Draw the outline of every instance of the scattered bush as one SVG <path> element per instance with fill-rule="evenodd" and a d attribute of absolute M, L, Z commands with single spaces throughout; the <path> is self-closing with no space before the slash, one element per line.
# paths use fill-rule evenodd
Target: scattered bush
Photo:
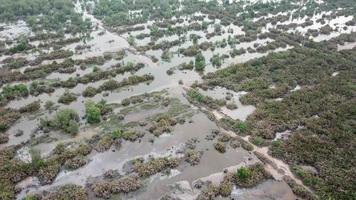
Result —
<path fill-rule="evenodd" d="M 200 52 L 197 56 L 196 54 L 195 61 L 195 70 L 199 71 L 203 71 L 205 68 L 205 58 Z"/>
<path fill-rule="evenodd" d="M 93 102 L 91 101 L 89 101 L 85 103 L 85 109 L 87 122 L 91 124 L 99 123 L 101 120 L 101 111 L 99 107 Z"/>
<path fill-rule="evenodd" d="M 79 116 L 76 111 L 75 111 L 71 109 L 64 109 L 58 112 L 57 112 L 53 120 L 51 120 L 41 119 L 41 125 L 42 129 L 44 129 L 53 128 L 62 130 L 66 133 L 73 135 L 79 132 Z"/>
<path fill-rule="evenodd" d="M 67 91 L 61 95 L 58 100 L 58 103 L 66 104 L 67 105 L 77 100 L 77 96 L 73 93 Z"/>

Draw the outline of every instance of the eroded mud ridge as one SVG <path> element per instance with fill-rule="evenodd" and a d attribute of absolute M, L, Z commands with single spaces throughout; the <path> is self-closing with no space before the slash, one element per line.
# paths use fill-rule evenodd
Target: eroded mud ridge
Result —
<path fill-rule="evenodd" d="M 2 0 L 0 7 L 0 200 L 125 199 L 198 200 L 219 199 L 277 199 L 284 200 L 307 199 L 356 199 L 355 167 L 356 163 L 355 111 L 356 43 L 356 6 L 353 0 L 272 1 L 166 0 L 100 0 L 96 1 L 66 0 Z"/>

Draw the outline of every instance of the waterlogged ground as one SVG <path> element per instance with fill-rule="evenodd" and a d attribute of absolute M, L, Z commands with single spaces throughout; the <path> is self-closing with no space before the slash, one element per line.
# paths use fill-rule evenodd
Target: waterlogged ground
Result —
<path fill-rule="evenodd" d="M 190 26 L 192 17 L 202 17 L 194 23 L 200 24 L 204 21 L 210 24 L 206 30 L 189 30 L 179 37 L 177 34 L 165 35 L 157 39 L 147 37 L 136 39 L 133 44 L 129 41 L 131 37 L 150 33 L 149 27 L 156 22 L 152 21 L 142 24 L 138 24 L 132 27 L 144 26 L 144 29 L 120 32 L 117 28 L 108 27 L 84 8 L 83 3 L 78 1 L 75 5 L 76 12 L 83 13 L 83 18 L 88 19 L 92 22 L 93 28 L 87 41 L 76 41 L 64 45 L 61 49 L 75 52 L 69 57 L 74 60 L 81 60 L 109 56 L 100 64 L 74 65 L 73 73 L 65 73 L 54 71 L 39 79 L 47 85 L 53 82 L 63 82 L 94 73 L 98 70 L 105 71 L 115 69 L 115 65 L 144 64 L 138 71 L 129 71 L 99 80 L 76 84 L 72 87 L 57 86 L 54 91 L 12 100 L 4 107 L 16 109 L 35 101 L 40 101 L 41 110 L 33 114 L 24 114 L 6 132 L 9 141 L 0 145 L 1 149 L 18 144 L 17 158 L 25 162 L 31 162 L 31 151 L 36 151 L 44 158 L 50 158 L 58 144 L 69 144 L 66 148 L 72 148 L 77 144 L 85 142 L 90 143 L 93 138 L 108 134 L 119 128 L 124 128 L 141 133 L 140 137 L 132 140 L 123 140 L 119 146 L 112 145 L 104 151 L 94 150 L 85 156 L 86 164 L 74 170 L 62 168 L 51 184 L 41 184 L 37 177 L 29 177 L 15 185 L 19 190 L 16 199 L 23 199 L 29 194 L 53 190 L 65 184 L 75 184 L 87 187 L 96 180 L 101 180 L 107 171 L 115 170 L 122 175 L 128 174 L 129 162 L 140 157 L 145 161 L 155 158 L 167 157 L 185 159 L 187 146 L 194 144 L 194 150 L 200 152 L 199 161 L 193 165 L 187 162 L 180 163 L 177 167 L 156 173 L 144 179 L 141 188 L 134 192 L 118 195 L 123 199 L 158 199 L 165 195 L 180 199 L 196 199 L 202 190 L 195 184 L 205 180 L 219 186 L 227 172 L 235 173 L 241 166 L 248 166 L 262 162 L 252 152 L 240 147 L 235 147 L 226 141 L 224 154 L 214 148 L 217 138 L 225 134 L 236 135 L 218 126 L 217 120 L 226 117 L 243 122 L 257 109 L 251 105 L 243 105 L 239 99 L 248 93 L 244 91 L 237 92 L 221 87 L 198 90 L 201 94 L 215 99 L 226 100 L 237 107 L 228 108 L 228 104 L 215 108 L 194 104 L 187 100 L 187 92 L 193 84 L 202 83 L 202 76 L 235 63 L 240 63 L 272 53 L 293 48 L 291 43 L 265 50 L 258 50 L 258 47 L 267 45 L 276 40 L 269 37 L 257 38 L 251 41 L 227 44 L 228 38 L 246 34 L 241 26 L 233 25 L 221 26 L 219 34 L 206 37 L 217 30 L 214 24 L 220 24 L 220 20 L 212 20 L 200 12 L 188 17 L 182 17 L 174 26 Z M 277 170 L 286 166 L 276 159 L 277 168 L 265 165 L 268 172 L 272 174 L 272 178 L 265 180 L 250 189 L 234 186 L 230 198 L 235 199 L 297 199 L 290 188 L 281 177 L 285 174 L 293 176 L 286 168 L 284 172 Z M 51 118 L 62 108 L 70 108 L 77 111 L 81 119 L 79 133 L 74 136 L 68 135 L 56 130 L 43 131 L 38 128 L 41 118 Z M 320 29 L 323 25 L 319 20 L 332 14 L 331 12 L 317 13 L 310 19 L 308 17 L 292 18 L 293 11 L 278 14 L 287 16 L 288 20 L 276 23 L 268 23 L 262 29 L 262 33 L 269 33 L 272 28 L 295 24 L 285 32 L 307 35 L 309 29 Z M 330 34 L 311 35 L 307 36 L 317 42 L 334 38 L 341 34 L 356 31 L 356 26 L 348 26 L 344 24 L 354 18 L 351 16 L 338 16 L 325 20 L 332 30 Z M 88 86 L 98 88 L 108 80 L 123 81 L 134 75 L 140 76 L 151 75 L 154 79 L 118 88 L 111 91 L 99 92 L 91 97 L 83 97 L 83 93 Z M 114 108 L 99 124 L 90 125 L 85 122 L 85 103 L 89 100 L 96 102 L 103 100 Z M 188 49 L 195 43 L 209 43 L 209 47 L 201 52 L 206 61 L 205 71 L 188 70 L 179 68 L 182 64 L 194 61 L 194 57 L 181 53 L 180 49 Z M 21 36 L 34 36 L 23 20 L 13 24 L 1 24 L 0 40 L 16 40 Z M 149 129 L 161 115 L 178 121 L 167 130 L 157 134 Z M 53 48 L 39 48 L 38 52 L 17 53 L 11 56 L 18 58 L 22 57 L 29 61 L 34 61 L 39 54 L 54 52 Z M 67 105 L 57 102 L 65 92 L 72 92 L 78 97 Z M 179 40 L 179 44 L 168 48 L 152 48 L 153 44 L 167 43 Z M 139 95 L 140 102 L 122 106 L 122 100 Z M 226 55 L 219 67 L 214 65 L 211 60 L 214 55 Z M 37 68 L 41 64 L 31 65 L 27 64 L 19 69 L 11 69 L 24 73 L 26 69 Z M 63 63 L 65 58 L 43 60 L 42 64 Z M 350 42 L 338 46 L 339 50 L 353 48 L 356 43 Z M 44 105 L 49 101 L 56 103 L 53 110 L 45 109 Z M 22 83 L 29 85 L 36 79 L 23 81 L 13 81 L 9 85 Z M 289 131 L 277 133 L 277 139 L 288 137 Z M 245 49 L 243 53 L 229 56 L 234 49 Z M 256 148 L 256 152 L 267 155 L 268 149 Z M 88 195 L 92 199 L 99 198 L 88 188 Z M 31 41 L 32 45 L 37 46 L 45 41 Z M 169 53 L 168 59 L 161 59 L 164 51 Z M 253 20 L 273 18 L 274 14 Z M 4 60 L 10 56 L 2 54 L 0 61 Z M 193 35 L 199 38 L 195 41 L 189 39 Z M 68 34 L 66 39 L 77 37 Z M 308 26 L 301 25 L 308 20 Z M 7 49 L 14 44 L 6 44 Z M 301 88 L 297 86 L 292 92 Z"/>

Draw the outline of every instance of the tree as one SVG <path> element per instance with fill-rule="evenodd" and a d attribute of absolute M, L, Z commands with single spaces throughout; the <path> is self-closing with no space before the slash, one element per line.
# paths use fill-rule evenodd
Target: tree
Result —
<path fill-rule="evenodd" d="M 99 107 L 93 102 L 92 101 L 88 101 L 85 105 L 86 116 L 87 122 L 91 124 L 98 123 L 101 121 L 101 111 Z"/>
<path fill-rule="evenodd" d="M 206 63 L 205 62 L 205 58 L 200 52 L 195 58 L 195 69 L 198 71 L 203 71 L 205 68 Z"/>

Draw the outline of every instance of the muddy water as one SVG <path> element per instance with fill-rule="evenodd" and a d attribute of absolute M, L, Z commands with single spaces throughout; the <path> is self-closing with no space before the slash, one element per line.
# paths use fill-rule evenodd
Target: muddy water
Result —
<path fill-rule="evenodd" d="M 319 30 L 322 26 L 329 25 L 333 29 L 329 35 L 321 34 L 315 37 L 311 36 L 309 37 L 317 42 L 323 41 L 325 40 L 329 40 L 338 36 L 341 34 L 355 32 L 356 30 L 356 26 L 346 26 L 345 23 L 353 19 L 353 15 L 347 16 L 338 16 L 332 19 L 325 19 L 325 25 L 318 21 L 325 16 L 329 16 L 333 13 L 331 11 L 325 12 L 316 13 L 309 19 L 314 23 L 308 26 L 302 27 L 301 24 L 307 21 L 308 17 L 306 16 L 302 18 L 300 17 L 296 18 L 292 18 L 292 14 L 296 11 L 290 11 L 278 14 L 285 15 L 290 13 L 291 17 L 290 20 L 283 22 L 277 22 L 274 26 L 270 23 L 267 24 L 266 27 L 262 28 L 262 32 L 268 32 L 270 28 L 275 28 L 279 25 L 287 25 L 293 23 L 298 25 L 296 28 L 290 29 L 286 32 L 292 33 L 292 32 L 296 33 L 300 33 L 304 35 L 308 32 L 308 29 L 315 29 Z M 268 18 L 273 17 L 273 15 L 266 17 Z M 345 30 L 344 27 L 348 27 Z"/>
<path fill-rule="evenodd" d="M 239 167 L 256 162 L 257 162 L 257 158 L 242 149 L 235 150 L 229 149 L 225 154 L 221 154 L 213 149 L 208 149 L 210 150 L 205 150 L 203 155 L 199 164 L 195 166 L 188 166 L 183 169 L 178 169 L 178 172 L 173 175 L 168 177 L 160 175 L 153 177 L 147 187 L 147 190 L 135 195 L 134 199 L 159 199 L 163 194 L 167 193 L 171 194 L 175 192 L 175 191 L 171 189 L 172 185 L 178 184 L 184 181 L 191 190 L 192 194 L 189 194 L 189 190 L 184 192 L 180 197 L 183 199 L 193 199 L 200 192 L 194 188 L 194 184 L 197 180 L 208 181 L 212 181 L 212 183 L 218 185 L 222 180 L 224 176 L 223 169 L 231 169 L 231 173 Z M 250 161 L 247 159 L 251 159 Z"/>
<path fill-rule="evenodd" d="M 351 49 L 356 47 L 356 42 L 348 42 L 343 45 L 338 45 L 338 51 L 344 50 Z"/>
<path fill-rule="evenodd" d="M 142 157 L 147 158 L 150 156 L 158 157 L 169 156 L 181 157 L 179 150 L 183 148 L 186 141 L 194 137 L 200 141 L 197 146 L 197 149 L 203 151 L 203 155 L 200 164 L 194 167 L 188 166 L 181 168 L 169 177 L 157 178 L 153 177 L 150 183 L 144 191 L 134 195 L 136 199 L 157 199 L 169 191 L 168 185 L 181 181 L 188 181 L 191 185 L 194 180 L 208 176 L 212 174 L 220 172 L 225 168 L 246 162 L 248 158 L 256 160 L 254 156 L 242 149 L 233 150 L 229 149 L 225 154 L 221 154 L 212 148 L 212 142 L 204 139 L 210 133 L 212 129 L 217 129 L 215 123 L 209 121 L 205 115 L 201 113 L 197 113 L 192 119 L 193 123 L 187 123 L 183 125 L 177 125 L 172 133 L 163 135 L 155 139 L 153 144 L 148 141 L 155 137 L 147 133 L 145 137 L 140 141 L 134 142 L 124 142 L 119 151 L 114 151 L 110 150 L 103 153 L 93 153 L 89 156 L 90 162 L 85 166 L 77 170 L 71 171 L 62 171 L 57 177 L 52 185 L 48 186 L 36 187 L 30 188 L 30 191 L 37 191 L 69 183 L 84 185 L 89 177 L 101 176 L 106 171 L 110 169 L 116 169 L 123 173 L 122 169 L 125 163 L 135 158 Z M 131 120 L 139 120 L 138 118 Z"/>
<path fill-rule="evenodd" d="M 89 19 L 92 23 L 96 30 L 91 33 L 92 39 L 86 43 L 82 42 L 71 44 L 66 48 L 72 50 L 78 45 L 88 45 L 92 47 L 87 51 L 82 51 L 80 55 L 74 55 L 73 58 L 76 59 L 81 59 L 96 56 L 100 56 L 106 52 L 115 52 L 122 49 L 130 47 L 129 46 L 128 42 L 123 38 L 113 33 L 105 28 L 101 21 L 96 19 L 93 15 L 89 14 L 87 11 L 82 9 L 80 1 L 77 1 L 75 5 L 75 10 L 79 13 L 83 13 L 83 19 Z"/>
<path fill-rule="evenodd" d="M 68 143 L 76 142 L 80 143 L 84 140 L 92 138 L 93 136 L 98 134 L 100 129 L 88 127 L 90 128 L 85 128 L 80 129 L 78 134 L 74 137 L 68 136 L 70 135 L 65 135 L 62 133 L 54 131 L 51 134 L 49 138 L 50 141 L 48 142 L 45 141 L 36 145 L 32 146 L 33 149 L 39 151 L 42 157 L 46 157 L 50 155 L 51 152 L 58 144 L 63 143 L 63 144 Z"/>
<path fill-rule="evenodd" d="M 216 128 L 215 124 L 211 122 L 202 114 L 199 114 L 192 118 L 195 123 L 189 124 L 177 125 L 172 133 L 163 135 L 155 139 L 153 144 L 148 141 L 154 137 L 148 133 L 146 135 L 141 141 L 133 142 L 124 142 L 119 151 L 110 151 L 95 154 L 90 157 L 92 161 L 86 166 L 78 170 L 61 175 L 56 179 L 55 183 L 62 184 L 68 181 L 74 181 L 79 184 L 85 184 L 85 179 L 91 176 L 99 176 L 109 169 L 116 169 L 122 172 L 122 166 L 128 161 L 138 157 L 148 157 L 148 155 L 159 157 L 170 155 L 176 155 L 176 150 L 180 148 L 187 140 L 193 137 L 198 137 L 202 143 L 205 136 L 210 133 L 211 129 Z M 197 130 L 199 122 L 207 125 L 193 134 L 192 130 Z"/>
<path fill-rule="evenodd" d="M 0 147 L 0 149 L 5 146 L 7 146 L 16 145 L 21 143 L 26 142 L 30 139 L 31 135 L 35 130 L 39 121 L 36 119 L 31 119 L 25 116 L 26 117 L 23 117 L 14 125 L 7 131 L 7 133 L 9 136 L 9 142 L 5 144 L 1 144 Z M 18 132 L 22 132 L 22 135 L 16 136 L 17 133 L 18 135 Z"/>
<path fill-rule="evenodd" d="M 6 24 L 0 23 L 0 27 L 2 27 L 5 29 L 1 31 L 0 32 L 0 40 L 10 39 L 11 40 L 15 39 L 21 36 L 22 35 L 26 35 L 31 33 L 31 31 L 30 29 L 24 21 L 21 20 L 14 24 Z"/>
<path fill-rule="evenodd" d="M 268 200 L 272 199 L 279 200 L 292 200 L 297 199 L 289 187 L 285 182 L 282 182 L 269 180 L 260 184 L 253 188 L 249 189 L 241 189 L 235 188 L 233 189 L 231 197 L 235 200 L 253 200 L 257 199 L 264 200 Z"/>

